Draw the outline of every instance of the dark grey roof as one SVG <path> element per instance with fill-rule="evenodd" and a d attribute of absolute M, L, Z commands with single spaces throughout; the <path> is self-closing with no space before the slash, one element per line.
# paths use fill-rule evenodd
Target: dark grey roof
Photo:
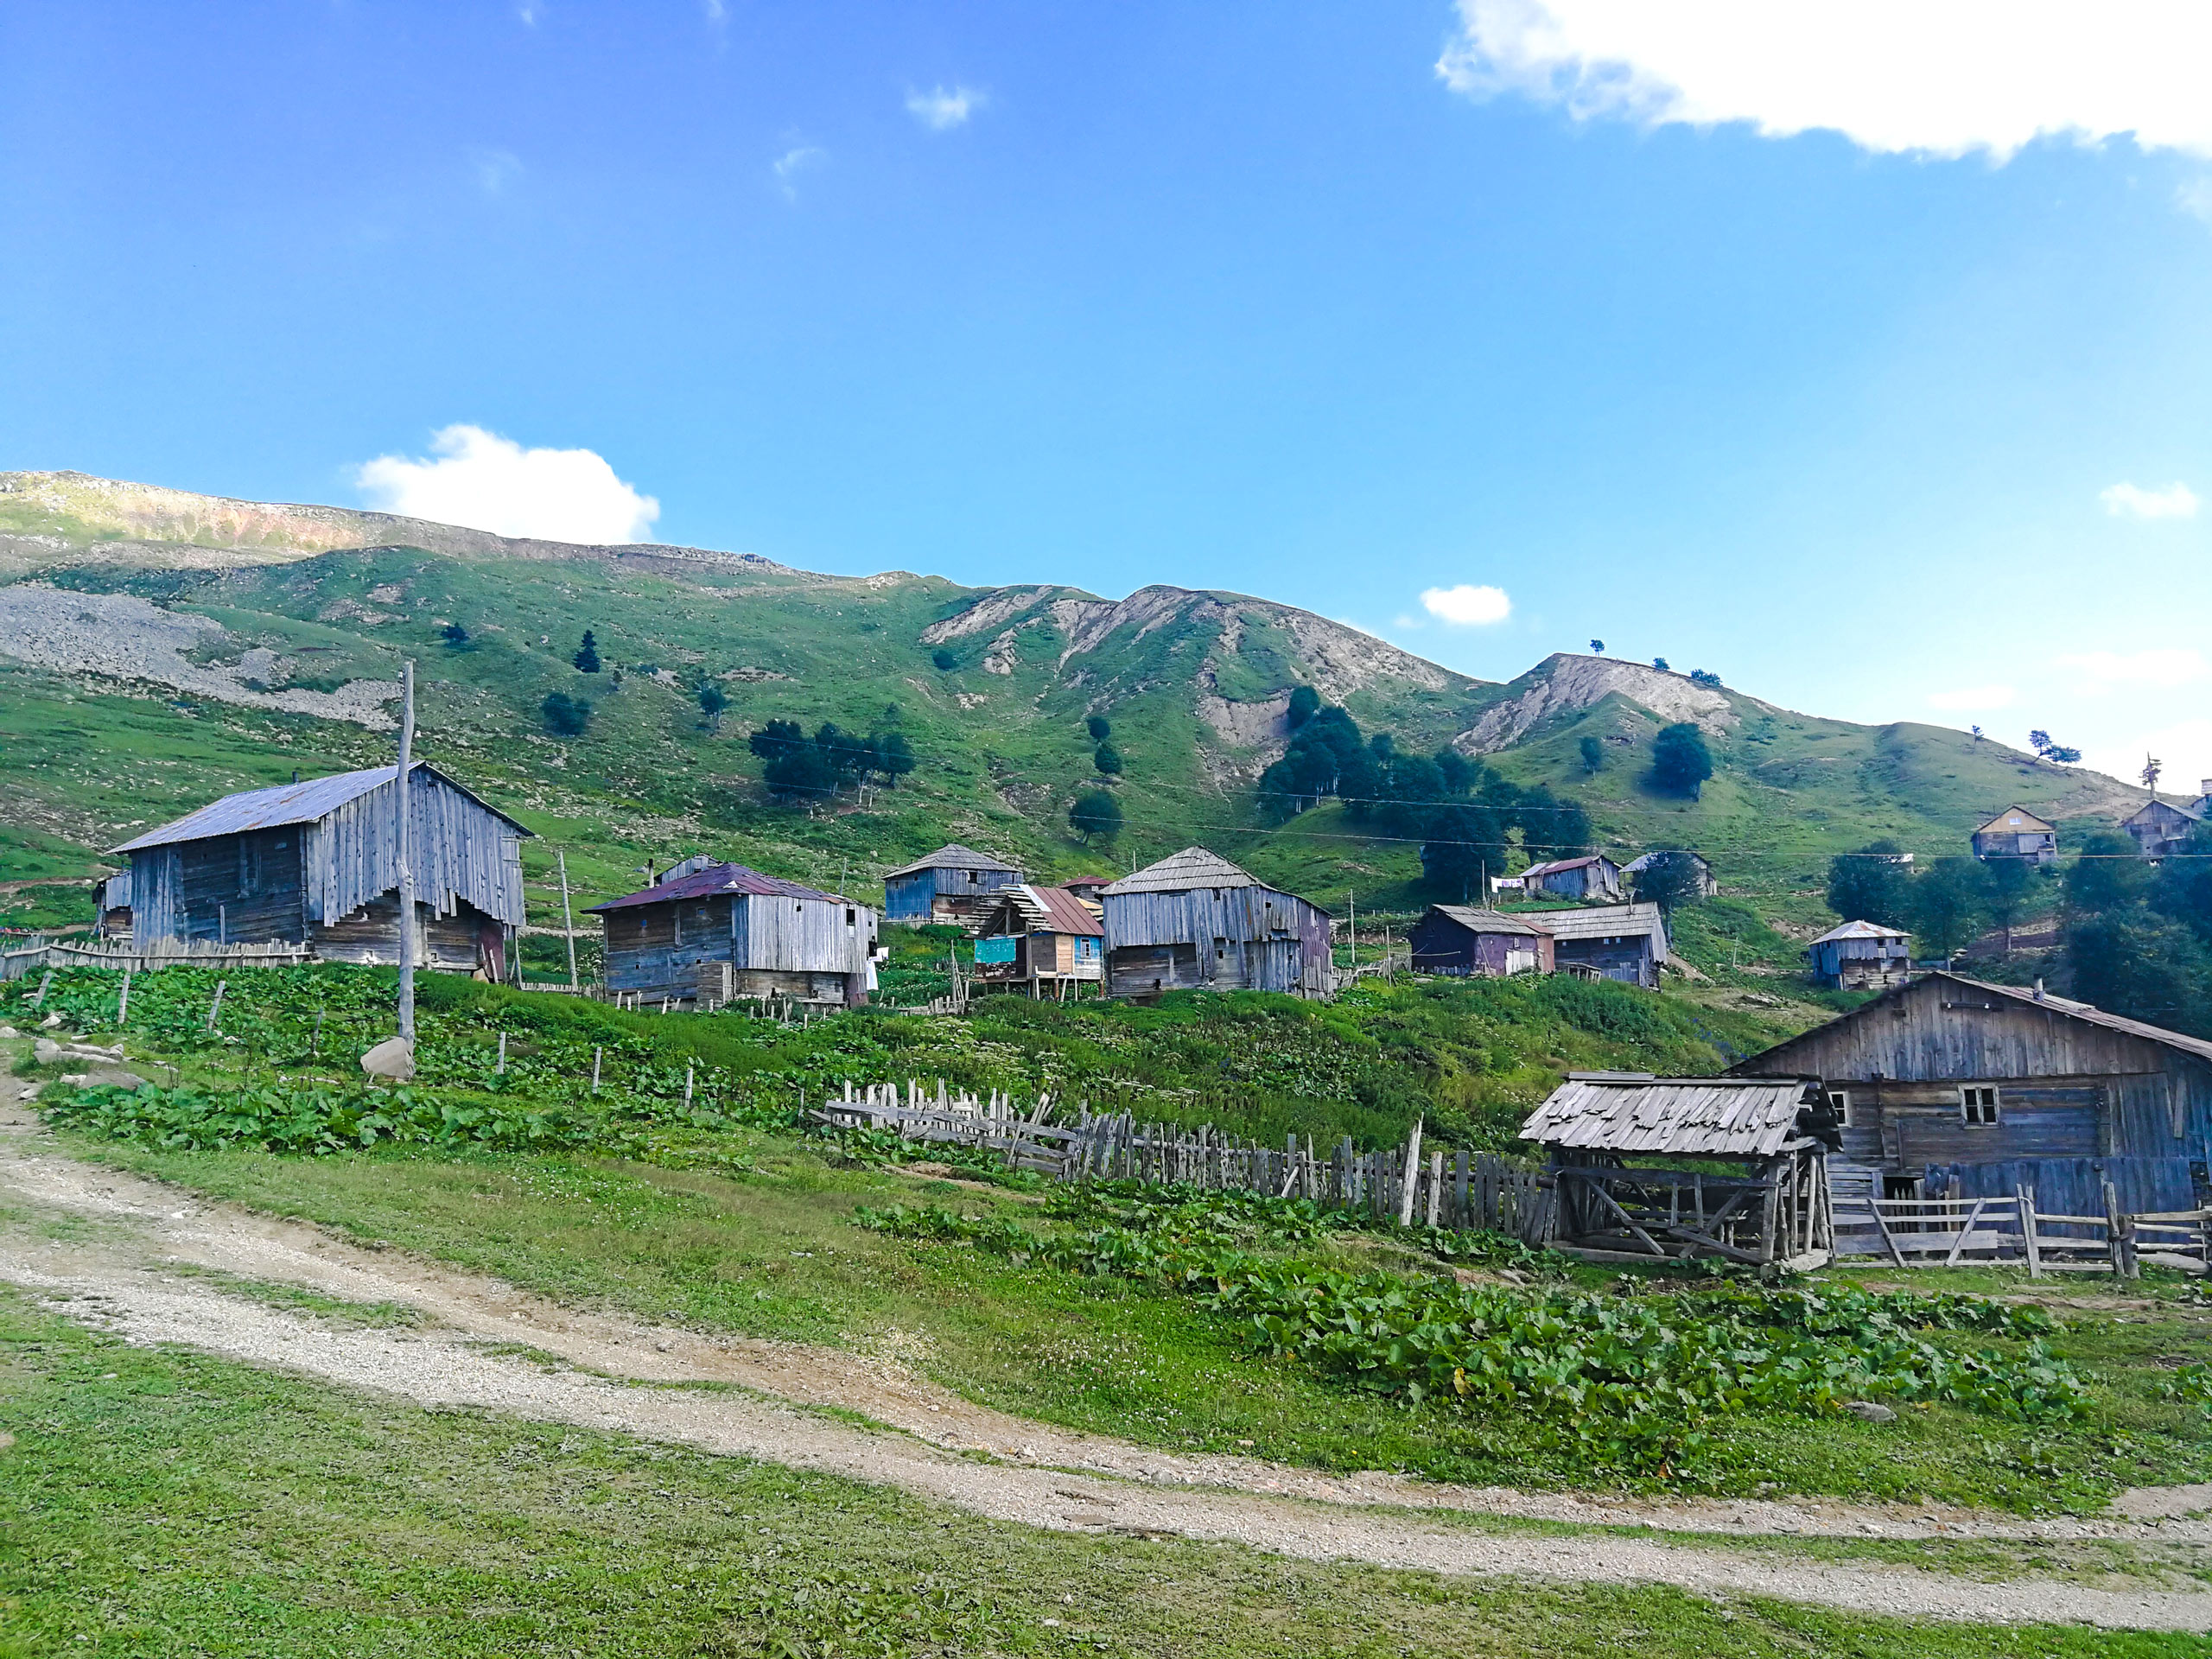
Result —
<path fill-rule="evenodd" d="M 118 855 L 176 843 L 318 821 L 333 811 L 395 779 L 397 764 L 226 796 L 184 817 L 111 850 Z M 414 761 L 410 774 L 432 776 L 526 836 L 533 833 L 424 761 Z"/>
<path fill-rule="evenodd" d="M 1020 867 L 957 843 L 950 843 L 918 860 L 887 873 L 885 880 L 888 880 L 938 868 L 963 868 L 1004 871 L 1021 875 Z"/>
<path fill-rule="evenodd" d="M 1537 936 L 1545 931 L 1522 919 L 1495 911 L 1463 906 L 1438 904 L 1430 906 L 1430 913 L 1440 915 L 1468 930 L 1478 933 Z"/>
<path fill-rule="evenodd" d="M 1662 913 L 1656 903 L 1640 903 L 1529 912 L 1524 919 L 1556 939 L 1579 939 L 1646 934 L 1656 940 L 1655 948 L 1663 956 L 1669 949 Z"/>
<path fill-rule="evenodd" d="M 1205 849 L 1193 846 L 1179 851 L 1103 888 L 1105 896 L 1259 886 L 1264 885 L 1234 864 Z"/>
<path fill-rule="evenodd" d="M 1547 1146 L 1686 1155 L 1758 1156 L 1773 1154 L 1796 1139 L 1796 1116 L 1807 1099 L 1808 1080 L 1801 1078 L 1649 1078 L 1622 1074 L 1573 1074 L 1529 1116 L 1520 1130 L 1521 1137 Z"/>

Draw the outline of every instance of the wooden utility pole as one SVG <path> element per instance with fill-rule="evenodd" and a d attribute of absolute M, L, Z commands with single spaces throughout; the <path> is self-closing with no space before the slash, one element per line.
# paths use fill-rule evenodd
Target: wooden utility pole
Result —
<path fill-rule="evenodd" d="M 416 951 L 415 931 L 415 887 L 411 862 L 411 815 L 410 808 L 410 777 L 415 719 L 414 696 L 414 663 L 410 659 L 403 664 L 402 688 L 403 707 L 395 789 L 398 893 L 398 961 L 397 1034 L 411 1049 L 416 1035 L 414 972 Z"/>
<path fill-rule="evenodd" d="M 573 993 L 579 988 L 569 883 L 566 876 L 564 851 L 556 849 L 556 861 L 563 895 L 564 932 L 566 938 L 569 988 Z"/>

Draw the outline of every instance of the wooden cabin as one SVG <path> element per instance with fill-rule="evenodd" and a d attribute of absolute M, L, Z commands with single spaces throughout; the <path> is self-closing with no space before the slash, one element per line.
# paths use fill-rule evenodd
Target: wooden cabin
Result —
<path fill-rule="evenodd" d="M 1820 1077 L 1841 1122 L 1845 1159 L 1880 1171 L 1889 1196 L 1919 1196 L 1939 1189 L 1974 1196 L 2010 1196 L 2020 1184 L 2036 1186 L 2042 1208 L 2059 1213 L 2101 1214 L 2101 1181 L 2113 1179 L 2129 1213 L 2189 1210 L 2199 1202 L 2190 1166 L 2205 1160 L 2212 1135 L 2212 1044 L 2028 988 L 1986 983 L 1948 972 L 1933 972 L 1731 1068 L 1732 1076 Z"/>
<path fill-rule="evenodd" d="M 1102 906 L 1087 903 L 1067 887 L 1024 885 L 1001 888 L 978 912 L 975 961 L 976 988 L 1025 991 L 1033 998 L 1079 999 L 1086 984 L 1104 987 L 1104 932 Z"/>
<path fill-rule="evenodd" d="M 2133 838 L 2143 857 L 2159 860 L 2183 850 L 2195 830 L 2207 822 L 2208 811 L 2212 811 L 2212 780 L 2207 780 L 2207 795 L 2189 804 L 2170 803 L 2153 798 L 2120 826 Z"/>
<path fill-rule="evenodd" d="M 1519 874 L 1521 890 L 1529 897 L 1547 896 L 1592 902 L 1618 903 L 1624 898 L 1621 867 L 1600 854 L 1534 864 Z"/>
<path fill-rule="evenodd" d="M 878 914 L 870 907 L 731 862 L 694 867 L 684 865 L 654 886 L 589 909 L 601 918 L 605 939 L 605 977 L 608 990 L 635 994 L 643 1001 L 674 1000 L 703 1007 L 743 998 L 845 1007 L 864 1006 L 874 987 Z"/>
<path fill-rule="evenodd" d="M 94 885 L 95 935 L 102 940 L 114 945 L 129 945 L 131 937 L 130 877 L 128 869 L 98 880 Z"/>
<path fill-rule="evenodd" d="M 1113 882 L 1114 877 L 1096 875 L 1074 878 L 1060 884 L 1064 889 L 1087 904 L 1099 904 L 1103 889 Z"/>
<path fill-rule="evenodd" d="M 1701 899 L 1718 896 L 1719 885 L 1709 861 L 1697 853 L 1677 849 L 1656 849 L 1646 853 L 1621 867 L 1622 874 L 1631 879 L 1662 859 L 1685 859 L 1690 861 L 1696 873 L 1695 896 Z"/>
<path fill-rule="evenodd" d="M 1825 1164 L 1834 1135 L 1818 1081 L 1808 1078 L 1661 1078 L 1641 1073 L 1572 1073 L 1523 1123 L 1519 1134 L 1545 1153 L 1555 1198 L 1548 1232 L 1559 1249 L 1600 1260 L 1675 1259 L 1712 1256 L 1752 1264 L 1782 1262 L 1800 1269 L 1824 1265 L 1834 1250 L 1834 1230 Z"/>
<path fill-rule="evenodd" d="M 1609 906 L 1526 912 L 1518 917 L 1550 936 L 1555 970 L 1657 989 L 1661 966 L 1669 958 L 1670 947 L 1663 914 L 1656 904 L 1632 903 Z"/>
<path fill-rule="evenodd" d="M 113 850 L 130 858 L 130 928 L 134 946 L 300 943 L 322 959 L 372 964 L 397 962 L 398 925 L 396 765 L 230 795 Z M 524 920 L 518 841 L 532 833 L 425 762 L 416 761 L 410 772 L 410 849 L 417 905 L 417 966 L 505 978 L 506 942 Z"/>
<path fill-rule="evenodd" d="M 1508 916 L 1497 912 L 1460 906 L 1433 905 L 1408 932 L 1413 971 L 1453 976 L 1506 976 L 1523 973 L 1549 974 L 1554 969 L 1554 940 L 1532 918 Z"/>
<path fill-rule="evenodd" d="M 1910 966 L 1910 936 L 1907 932 L 1864 920 L 1852 920 L 1812 940 L 1807 953 L 1814 982 L 1822 988 L 1851 990 L 1880 990 L 1905 982 Z"/>
<path fill-rule="evenodd" d="M 1979 859 L 2019 857 L 2041 864 L 2054 861 L 2057 855 L 2057 832 L 2055 826 L 2020 806 L 2013 805 L 1989 820 L 1974 831 L 1972 837 L 1973 855 Z"/>
<path fill-rule="evenodd" d="M 997 890 L 1023 882 L 1024 874 L 1019 867 L 954 842 L 885 876 L 887 920 L 912 925 L 940 922 L 970 924 L 981 905 Z"/>
<path fill-rule="evenodd" d="M 1334 989 L 1329 916 L 1301 898 L 1266 887 L 1235 865 L 1202 848 L 1192 847 L 1109 885 L 1103 892 L 1107 966 L 1106 994 L 1119 997 L 1152 996 L 1174 989 L 1258 989 L 1310 996 L 1325 995 Z"/>

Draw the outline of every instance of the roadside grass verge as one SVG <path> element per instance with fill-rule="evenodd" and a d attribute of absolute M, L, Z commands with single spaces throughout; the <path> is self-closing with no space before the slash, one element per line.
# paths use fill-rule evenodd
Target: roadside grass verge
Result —
<path fill-rule="evenodd" d="M 1997 1628 L 1904 1623 L 1758 1600 L 1717 1604 L 1669 1589 L 1446 1579 L 1427 1573 L 1288 1560 L 1230 1546 L 1061 1535 L 995 1522 L 851 1481 L 575 1429 L 417 1408 L 175 1351 L 135 1349 L 32 1310 L 13 1294 L 0 1297 L 0 1421 L 16 1439 L 0 1456 L 0 1650 L 103 1655 L 321 1656 L 324 1654 L 830 1656 L 1092 1654 L 1259 1659 L 1314 1656 L 1639 1656 L 1643 1659 L 1849 1654 L 1862 1659 L 1991 1659 L 2021 1654 L 2158 1659 L 2202 1651 L 2200 1637 L 2052 1627 Z"/>

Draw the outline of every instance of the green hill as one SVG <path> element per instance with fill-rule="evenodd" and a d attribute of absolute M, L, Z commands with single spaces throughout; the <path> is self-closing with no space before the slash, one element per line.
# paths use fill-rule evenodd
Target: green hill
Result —
<path fill-rule="evenodd" d="M 583 547 L 528 541 L 345 509 L 235 502 L 63 473 L 0 475 L 0 883 L 85 881 L 101 848 L 225 791 L 388 757 L 394 683 L 403 658 L 420 664 L 422 750 L 516 812 L 545 838 L 525 851 L 533 881 L 562 845 L 582 901 L 628 889 L 639 866 L 708 849 L 814 882 L 857 888 L 948 838 L 1008 853 L 1044 875 L 1121 869 L 1198 841 L 1339 910 L 1417 904 L 1415 849 L 1351 823 L 1331 804 L 1275 827 L 1256 810 L 1254 781 L 1284 744 L 1289 690 L 1305 683 L 1409 749 L 1454 743 L 1519 784 L 1543 783 L 1586 802 L 1602 845 L 1619 856 L 1670 843 L 1701 849 L 1759 924 L 1813 925 L 1825 858 L 1879 835 L 1929 855 L 1960 852 L 1974 823 L 2016 799 L 2072 829 L 2125 816 L 2141 792 L 1938 728 L 1828 721 L 1611 658 L 1555 656 L 1506 686 L 1475 681 L 1313 613 L 1249 596 L 1154 587 L 1111 601 L 1068 586 L 976 588 L 899 571 L 858 578 L 811 575 L 753 556 L 661 546 Z M 897 788 L 848 789 L 806 808 L 772 801 L 746 736 L 772 717 L 906 737 L 920 764 Z M 1111 849 L 1082 845 L 1065 827 L 1075 793 L 1096 783 L 1089 715 L 1110 720 L 1128 829 Z M 1652 735 L 1684 718 L 1706 729 L 1718 771 L 1695 803 L 1658 793 L 1647 778 Z M 81 920 L 82 887 L 10 886 L 14 924 Z M 591 703 L 582 735 L 549 732 L 540 706 L 554 692 Z M 582 674 L 571 661 L 590 629 L 604 670 Z M 704 686 L 728 698 L 718 721 L 702 713 Z M 1586 772 L 1583 737 L 1599 737 L 1603 766 Z M 558 901 L 540 886 L 532 900 L 554 922 Z"/>

